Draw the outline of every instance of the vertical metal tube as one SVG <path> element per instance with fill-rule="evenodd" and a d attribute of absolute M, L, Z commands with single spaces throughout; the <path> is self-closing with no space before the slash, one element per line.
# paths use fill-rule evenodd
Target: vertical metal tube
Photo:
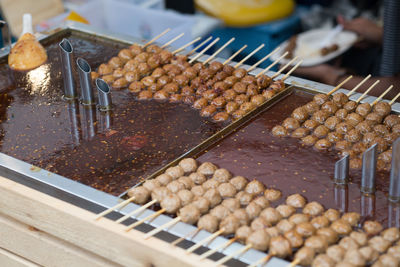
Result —
<path fill-rule="evenodd" d="M 80 136 L 79 129 L 80 127 L 78 118 L 79 112 L 79 103 L 78 105 L 77 101 L 68 101 L 68 111 L 70 123 L 70 127 L 72 142 L 73 145 L 79 145 L 80 141 Z"/>
<path fill-rule="evenodd" d="M 94 137 L 96 132 L 95 130 L 96 114 L 96 110 L 94 106 L 83 106 L 82 111 L 81 124 L 82 132 L 82 136 L 83 140 L 90 140 Z"/>
<path fill-rule="evenodd" d="M 76 62 L 78 71 L 80 84 L 81 92 L 80 98 L 83 105 L 93 105 L 95 101 L 91 84 L 91 68 L 87 61 L 82 58 L 78 58 Z"/>
<path fill-rule="evenodd" d="M 103 80 L 98 78 L 97 80 L 96 78 L 96 85 L 98 93 L 98 104 L 100 111 L 107 111 L 112 109 L 111 90 L 108 84 Z"/>
<path fill-rule="evenodd" d="M 343 212 L 347 212 L 348 210 L 348 184 L 342 185 L 338 184 L 340 185 L 334 185 L 334 198 L 336 207 L 337 207 Z"/>
<path fill-rule="evenodd" d="M 349 155 L 347 155 L 335 163 L 334 182 L 334 183 L 339 184 L 347 184 L 348 180 L 349 172 Z"/>
<path fill-rule="evenodd" d="M 375 144 L 372 146 L 364 152 L 363 157 L 362 171 L 361 186 L 361 192 L 366 194 L 375 192 L 376 188 L 375 187 L 376 169 L 377 157 L 377 144 Z"/>
<path fill-rule="evenodd" d="M 389 196 L 389 201 L 394 202 L 399 202 L 400 200 L 400 138 L 396 138 L 398 139 L 393 143 L 392 148 L 392 155 L 391 170 L 390 177 Z"/>
<path fill-rule="evenodd" d="M 64 98 L 68 100 L 69 99 L 75 99 L 77 96 L 76 88 L 73 77 L 73 48 L 71 44 L 68 40 L 64 38 L 59 44 L 62 69 L 62 70 L 64 89 Z"/>
<path fill-rule="evenodd" d="M 111 128 L 112 124 L 112 116 L 111 111 L 107 111 L 105 112 L 100 112 L 100 131 L 103 132 L 104 132 Z"/>
<path fill-rule="evenodd" d="M 374 194 L 362 194 L 361 197 L 361 208 L 360 206 L 361 216 L 364 218 L 374 218 L 375 212 L 375 205 L 376 199 Z"/>
<path fill-rule="evenodd" d="M 389 202 L 388 205 L 388 227 L 395 227 L 399 228 L 400 226 L 400 206 L 396 203 Z"/>

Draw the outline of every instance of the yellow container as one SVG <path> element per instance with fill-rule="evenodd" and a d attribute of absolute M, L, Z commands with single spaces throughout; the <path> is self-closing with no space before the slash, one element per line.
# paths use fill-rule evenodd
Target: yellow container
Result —
<path fill-rule="evenodd" d="M 294 0 L 195 0 L 196 6 L 209 15 L 222 19 L 228 26 L 240 27 L 251 26 L 258 24 L 280 19 L 289 15 L 293 12 L 295 5 Z"/>

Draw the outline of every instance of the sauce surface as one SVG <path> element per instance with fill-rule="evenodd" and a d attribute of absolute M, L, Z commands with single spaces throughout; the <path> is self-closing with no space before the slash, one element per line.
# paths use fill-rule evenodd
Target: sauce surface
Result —
<path fill-rule="evenodd" d="M 256 179 L 263 182 L 266 186 L 282 190 L 284 195 L 283 200 L 290 194 L 299 193 L 306 197 L 310 201 L 317 201 L 324 205 L 326 209 L 331 208 L 336 208 L 346 211 L 355 211 L 361 213 L 364 219 L 375 219 L 385 224 L 400 226 L 400 210 L 394 206 L 390 206 L 387 200 L 387 195 L 389 184 L 389 172 L 378 172 L 376 178 L 377 190 L 374 196 L 361 196 L 360 188 L 361 170 L 350 170 L 350 181 L 347 187 L 337 187 L 332 180 L 334 173 L 334 164 L 339 158 L 335 151 L 320 152 L 311 147 L 307 147 L 301 144 L 298 139 L 288 137 L 284 138 L 274 137 L 271 133 L 271 129 L 288 117 L 295 108 L 312 100 L 312 95 L 300 91 L 296 91 L 250 122 L 199 156 L 199 162 L 209 161 L 229 170 L 235 175 L 241 175 L 250 179 Z"/>
<path fill-rule="evenodd" d="M 171 103 L 152 100 L 139 102 L 128 90 L 112 90 L 112 100 L 114 107 L 111 113 L 99 112 L 96 107 L 91 108 L 75 102 L 67 102 L 62 99 L 63 85 L 58 46 L 61 38 L 45 45 L 49 60 L 39 68 L 28 72 L 13 72 L 4 61 L 0 66 L 0 152 L 111 194 L 118 195 L 153 173 L 160 168 L 208 138 L 224 126 L 220 123 L 215 123 L 208 119 L 200 117 L 199 112 L 182 103 Z M 93 69 L 118 53 L 122 45 L 88 39 L 73 34 L 67 37 L 74 47 L 74 58 L 82 57 L 87 60 Z M 77 72 L 74 72 L 78 93 L 80 89 Z M 93 89 L 97 97 L 97 92 Z"/>

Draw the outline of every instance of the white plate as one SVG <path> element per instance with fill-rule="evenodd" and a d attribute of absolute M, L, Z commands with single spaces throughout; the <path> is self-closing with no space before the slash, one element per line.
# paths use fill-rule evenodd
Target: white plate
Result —
<path fill-rule="evenodd" d="M 357 40 L 357 36 L 354 32 L 344 31 L 337 34 L 331 44 L 337 44 L 339 47 L 339 49 L 335 51 L 324 56 L 322 56 L 320 52 L 321 48 L 320 45 L 322 41 L 331 31 L 331 29 L 315 29 L 299 34 L 297 37 L 297 43 L 296 47 L 294 51 L 294 56 L 298 56 L 299 58 L 303 59 L 301 66 L 305 66 L 304 67 L 317 65 L 328 61 L 340 55 L 349 49 Z M 288 39 L 280 45 L 282 49 L 277 53 L 272 56 L 271 59 L 273 61 L 277 60 L 286 50 Z M 291 60 L 285 58 L 280 61 L 282 65 L 285 64 Z M 293 66 L 294 65 L 298 62 L 294 62 Z"/>

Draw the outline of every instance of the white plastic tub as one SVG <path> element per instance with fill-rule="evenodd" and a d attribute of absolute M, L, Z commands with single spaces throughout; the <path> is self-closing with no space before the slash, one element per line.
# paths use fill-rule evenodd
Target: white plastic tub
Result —
<path fill-rule="evenodd" d="M 149 40 L 150 39 L 163 31 L 167 28 L 171 28 L 170 32 L 158 40 L 163 43 L 182 33 L 186 34 L 172 45 L 175 47 L 183 45 L 193 39 L 192 33 L 192 29 L 195 23 L 195 18 L 192 16 L 184 15 L 171 11 L 152 8 L 145 8 L 140 5 L 136 5 L 127 1 L 115 0 L 103 0 L 99 1 L 92 1 L 80 7 L 76 12 L 86 18 L 93 26 L 118 33 L 125 34 Z"/>

